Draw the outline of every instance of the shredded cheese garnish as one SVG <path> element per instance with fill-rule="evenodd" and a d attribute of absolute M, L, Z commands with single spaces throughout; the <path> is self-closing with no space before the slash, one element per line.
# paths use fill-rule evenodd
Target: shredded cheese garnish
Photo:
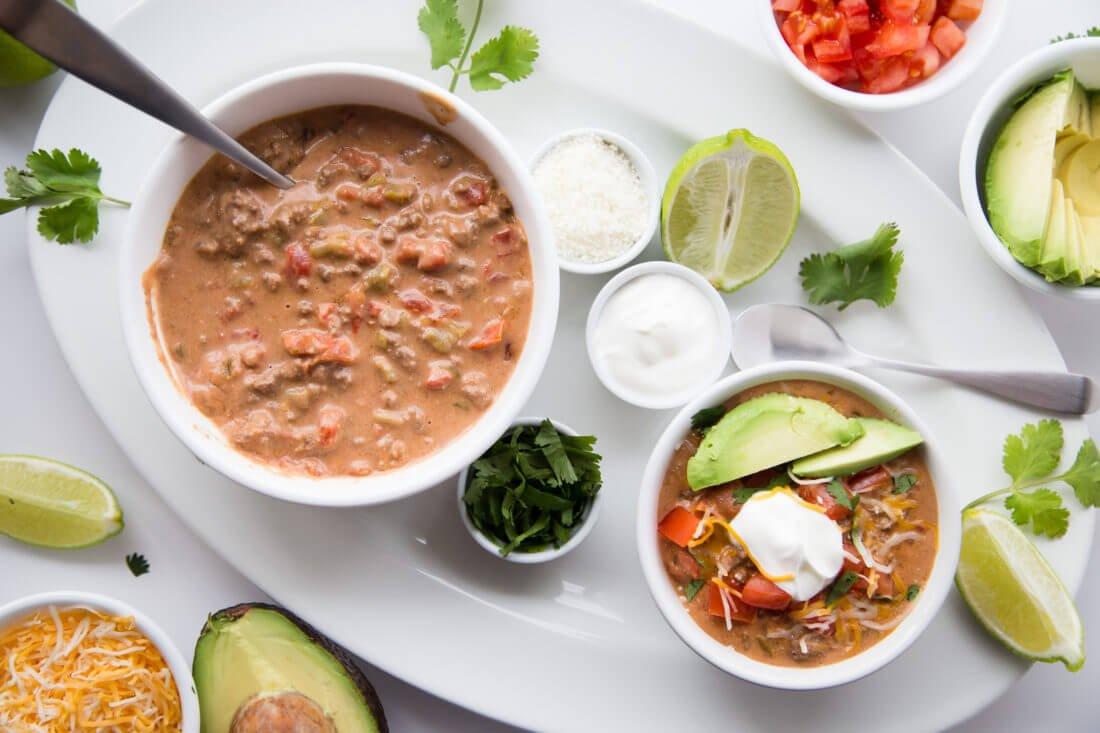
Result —
<path fill-rule="evenodd" d="M 743 549 L 763 577 L 775 583 L 793 580 L 794 574 L 776 575 L 770 574 L 763 568 L 748 548 L 746 544 L 732 527 L 724 520 L 719 517 L 709 517 L 699 523 L 704 529 L 699 536 L 688 543 L 688 547 L 696 547 L 708 541 L 713 533 L 715 525 L 725 529 L 731 539 Z"/>
<path fill-rule="evenodd" d="M 0 631 L 0 730 L 39 733 L 74 733 L 80 731 L 132 731 L 144 733 L 181 731 L 182 711 L 177 685 L 159 650 L 136 627 L 133 618 L 109 616 L 84 607 L 60 608 L 52 606 Z"/>

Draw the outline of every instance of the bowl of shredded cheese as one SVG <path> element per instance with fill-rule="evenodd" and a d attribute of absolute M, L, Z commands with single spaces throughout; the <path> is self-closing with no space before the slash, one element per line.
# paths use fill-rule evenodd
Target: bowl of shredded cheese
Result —
<path fill-rule="evenodd" d="M 560 269 L 581 274 L 606 273 L 627 265 L 641 254 L 653 239 L 659 224 L 660 194 L 656 172 L 648 157 L 635 145 L 616 133 L 596 128 L 579 128 L 564 132 L 548 140 L 532 159 L 531 168 L 536 187 L 543 201 L 552 228 Z"/>
<path fill-rule="evenodd" d="M 75 733 L 85 731 L 152 731 L 168 733 L 199 733 L 199 706 L 187 662 L 162 629 L 138 611 L 117 600 L 90 593 L 58 592 L 25 597 L 0 607 L 0 731 L 33 731 L 37 733 Z"/>

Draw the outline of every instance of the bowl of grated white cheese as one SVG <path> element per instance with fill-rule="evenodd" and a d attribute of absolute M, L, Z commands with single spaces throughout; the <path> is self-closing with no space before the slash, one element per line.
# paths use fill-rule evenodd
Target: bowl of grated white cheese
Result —
<path fill-rule="evenodd" d="M 635 144 L 612 132 L 593 128 L 581 128 L 567 131 L 548 140 L 532 159 L 531 167 L 537 190 L 542 198 L 553 230 L 560 269 L 575 273 L 596 274 L 609 272 L 632 262 L 653 239 L 658 227 L 660 199 L 656 172 L 651 162 Z"/>

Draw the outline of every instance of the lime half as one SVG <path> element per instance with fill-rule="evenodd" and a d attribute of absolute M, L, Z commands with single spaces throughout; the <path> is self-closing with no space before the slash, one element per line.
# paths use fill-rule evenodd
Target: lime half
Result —
<path fill-rule="evenodd" d="M 0 533 L 30 544 L 55 548 L 77 548 L 96 544 L 120 532 L 123 526 L 122 511 L 112 490 L 98 478 L 77 468 L 46 458 L 22 455 L 1 455 L 0 460 Z"/>
<path fill-rule="evenodd" d="M 0 87 L 14 87 L 31 83 L 51 74 L 58 69 L 54 64 L 34 52 L 5 32 L 0 29 Z M 75 0 L 64 0 L 69 7 L 75 9 Z"/>
<path fill-rule="evenodd" d="M 956 583 L 965 601 L 986 629 L 1014 652 L 1030 659 L 1047 662 L 1062 661 L 1070 671 L 1079 669 L 1085 662 L 1084 630 L 1075 604 L 1059 578 L 1032 542 L 1007 517 L 992 511 L 977 508 L 964 511 L 962 545 Z"/>
<path fill-rule="evenodd" d="M 699 272 L 718 288 L 727 291 L 736 290 L 760 276 L 774 264 L 787 246 L 797 225 L 800 201 L 800 192 L 794 171 L 785 155 L 772 143 L 739 129 L 698 143 L 686 152 L 670 175 L 662 201 L 662 233 L 665 250 L 669 259 Z"/>

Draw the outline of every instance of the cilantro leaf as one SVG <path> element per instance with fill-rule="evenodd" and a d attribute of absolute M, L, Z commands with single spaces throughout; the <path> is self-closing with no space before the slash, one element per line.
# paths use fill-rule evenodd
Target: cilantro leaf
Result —
<path fill-rule="evenodd" d="M 1035 534 L 1055 538 L 1061 537 L 1068 529 L 1069 511 L 1064 508 L 1061 496 L 1049 488 L 1040 488 L 1029 492 L 1014 492 L 1005 499 L 1005 507 L 1010 510 L 1013 521 L 1019 526 L 1029 526 Z"/>
<path fill-rule="evenodd" d="M 917 482 L 917 478 L 915 474 L 908 473 L 904 473 L 894 477 L 894 486 L 891 493 L 900 494 L 908 492 Z"/>
<path fill-rule="evenodd" d="M 912 584 L 908 586 L 905 596 L 907 601 L 911 602 L 916 599 L 919 594 L 920 590 L 920 586 L 917 584 Z"/>
<path fill-rule="evenodd" d="M 4 170 L 4 183 L 10 198 L 0 198 L 0 215 L 19 209 L 34 205 L 43 207 L 38 214 L 38 230 L 46 239 L 68 244 L 75 241 L 90 242 L 99 229 L 98 208 L 102 200 L 129 207 L 129 203 L 104 195 L 99 187 L 101 169 L 98 162 L 85 152 L 74 148 L 67 155 L 58 149 L 34 151 L 27 156 L 23 171 L 13 166 Z"/>
<path fill-rule="evenodd" d="M 829 590 L 826 597 L 826 605 L 831 606 L 837 602 L 847 594 L 859 579 L 859 575 L 850 570 L 844 572 L 832 585 Z"/>
<path fill-rule="evenodd" d="M 37 230 L 48 240 L 55 240 L 61 244 L 70 244 L 75 241 L 90 242 L 98 230 L 98 200 L 79 197 L 63 205 L 40 209 Z"/>
<path fill-rule="evenodd" d="M 1089 37 L 1100 37 L 1100 27 L 1095 26 L 1086 30 L 1083 34 L 1079 34 L 1071 32 L 1061 36 L 1057 36 L 1051 39 L 1050 43 L 1057 43 L 1063 41 Z"/>
<path fill-rule="evenodd" d="M 501 89 L 506 81 L 516 82 L 524 79 L 532 73 L 534 64 L 539 54 L 539 40 L 530 29 L 510 25 L 504 27 L 497 36 L 487 42 L 472 56 L 469 72 L 471 87 L 477 91 Z"/>
<path fill-rule="evenodd" d="M 1019 435 L 1010 435 L 1006 437 L 1003 450 L 1003 466 L 1005 471 L 1013 480 L 1013 487 L 1029 481 L 1043 479 L 1051 474 L 1059 464 L 1064 443 L 1063 430 L 1060 422 L 1053 419 L 1046 419 L 1037 423 L 1025 425 Z"/>
<path fill-rule="evenodd" d="M 734 489 L 732 493 L 736 503 L 742 504 L 749 500 L 754 494 L 781 486 L 787 486 L 788 480 L 784 473 L 780 473 L 773 477 L 766 486 L 758 487 L 746 487 Z"/>
<path fill-rule="evenodd" d="M 850 511 L 854 510 L 855 506 L 842 481 L 835 479 L 828 483 L 826 487 L 828 492 L 841 506 Z"/>
<path fill-rule="evenodd" d="M 882 224 L 870 239 L 841 247 L 831 252 L 811 255 L 801 262 L 799 275 L 802 279 L 802 287 L 808 293 L 810 302 L 817 305 L 838 303 L 840 311 L 859 300 L 871 300 L 881 308 L 889 305 L 895 300 L 898 276 L 904 261 L 904 253 L 894 250 L 900 231 L 894 223 Z"/>
<path fill-rule="evenodd" d="M 125 561 L 128 568 L 134 577 L 138 577 L 149 572 L 150 568 L 149 564 L 145 557 L 139 553 L 133 553 L 125 556 Z"/>
<path fill-rule="evenodd" d="M 427 0 L 418 15 L 418 27 L 428 39 L 431 50 L 431 69 L 438 69 L 451 63 L 462 54 L 466 38 L 466 32 L 458 17 L 458 7 L 457 0 Z"/>
<path fill-rule="evenodd" d="M 687 601 L 691 602 L 706 583 L 707 581 L 700 579 L 693 580 L 684 587 L 684 594 Z"/>
<path fill-rule="evenodd" d="M 702 432 L 718 423 L 726 413 L 725 407 L 721 405 L 712 407 L 701 409 L 691 417 L 691 425 L 693 430 Z"/>
<path fill-rule="evenodd" d="M 1095 443 L 1092 439 L 1088 439 L 1081 446 L 1073 464 L 1067 472 L 1060 478 L 1072 487 L 1077 498 L 1085 507 L 1093 507 L 1100 506 L 1100 454 Z"/>

